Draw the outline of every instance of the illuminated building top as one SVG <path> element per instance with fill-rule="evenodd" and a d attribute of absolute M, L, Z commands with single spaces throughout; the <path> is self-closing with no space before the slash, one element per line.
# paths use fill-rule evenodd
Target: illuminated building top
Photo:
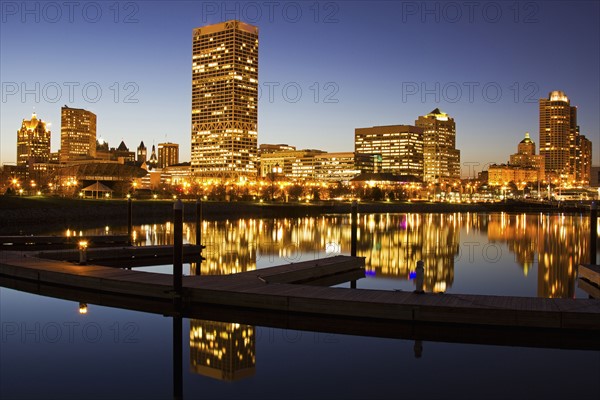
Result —
<path fill-rule="evenodd" d="M 32 162 L 48 162 L 50 157 L 50 137 L 51 133 L 47 128 L 47 123 L 37 118 L 37 116 L 34 112 L 30 120 L 23 119 L 21 128 L 17 133 L 17 165 L 26 165 Z"/>
<path fill-rule="evenodd" d="M 551 93 L 550 91 L 549 97 L 550 101 L 556 101 L 569 102 L 569 100 L 565 93 L 561 91 L 552 91 Z"/>

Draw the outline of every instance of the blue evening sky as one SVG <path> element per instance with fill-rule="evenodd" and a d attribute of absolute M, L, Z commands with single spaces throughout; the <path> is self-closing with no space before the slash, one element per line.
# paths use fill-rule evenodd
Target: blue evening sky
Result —
<path fill-rule="evenodd" d="M 354 128 L 376 125 L 413 124 L 416 118 L 438 108 L 455 118 L 464 177 L 469 173 L 469 164 L 478 172 L 489 162 L 506 162 L 527 130 L 538 144 L 538 100 L 553 90 L 563 90 L 578 109 L 578 121 L 582 132 L 593 141 L 593 165 L 600 165 L 600 3 L 596 1 L 554 1 L 532 2 L 498 1 L 449 2 L 375 1 L 321 1 L 211 2 L 111 1 L 39 2 L 1 1 L 0 53 L 2 92 L 0 116 L 0 163 L 16 162 L 16 134 L 23 118 L 29 118 L 34 108 L 39 118 L 52 123 L 52 151 L 58 150 L 60 142 L 60 107 L 64 105 L 91 110 L 98 115 L 98 135 L 116 148 L 122 139 L 132 151 L 143 140 L 147 147 L 166 141 L 180 143 L 180 161 L 190 161 L 191 57 L 192 28 L 229 19 L 239 19 L 259 26 L 259 71 L 260 89 L 258 142 L 263 143 L 285 143 L 302 148 L 316 148 L 328 151 L 353 151 Z"/>

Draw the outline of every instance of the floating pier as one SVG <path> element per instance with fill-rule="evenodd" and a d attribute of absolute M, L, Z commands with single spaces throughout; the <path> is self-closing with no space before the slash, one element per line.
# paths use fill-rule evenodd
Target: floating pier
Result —
<path fill-rule="evenodd" d="M 181 302 L 182 310 L 210 306 L 252 311 L 258 313 L 275 313 L 344 319 L 355 324 L 376 321 L 448 324 L 470 326 L 474 325 L 513 328 L 588 331 L 598 339 L 600 329 L 600 301 L 593 299 L 557 299 L 457 294 L 443 294 L 403 292 L 318 286 L 333 284 L 364 276 L 364 259 L 358 257 L 338 256 L 256 270 L 238 274 L 219 276 L 183 276 L 181 295 L 174 292 L 172 275 L 127 270 L 93 265 L 79 265 L 64 261 L 44 259 L 29 253 L 3 251 L 0 255 L 0 276 L 38 284 L 58 286 L 121 297 L 137 297 L 136 301 L 160 304 L 161 311 L 167 310 L 176 299 Z"/>
<path fill-rule="evenodd" d="M 578 286 L 583 290 L 589 294 L 592 298 L 600 300 L 600 265 L 580 265 L 578 268 Z"/>

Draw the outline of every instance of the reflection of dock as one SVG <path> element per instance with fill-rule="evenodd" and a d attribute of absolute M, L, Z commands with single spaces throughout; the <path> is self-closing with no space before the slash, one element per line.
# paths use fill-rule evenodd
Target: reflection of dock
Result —
<path fill-rule="evenodd" d="M 416 294 L 408 292 L 320 287 L 306 284 L 327 278 L 327 284 L 334 282 L 336 277 L 347 279 L 349 274 L 361 272 L 364 259 L 345 256 L 327 258 L 225 276 L 183 276 L 183 308 L 192 310 L 199 306 L 226 306 L 235 309 L 249 309 L 265 313 L 284 313 L 288 315 L 313 315 L 320 318 L 334 318 L 347 320 L 349 325 L 371 321 L 458 324 L 465 326 L 478 325 L 530 329 L 577 330 L 600 331 L 600 301 L 592 299 L 555 299 L 449 294 Z M 117 269 L 98 266 L 81 266 L 59 261 L 24 256 L 17 252 L 4 252 L 0 261 L 0 275 L 34 282 L 38 285 L 48 284 L 105 293 L 113 297 L 137 297 L 137 301 L 160 305 L 161 313 L 168 309 L 173 299 L 172 277 L 168 275 Z"/>

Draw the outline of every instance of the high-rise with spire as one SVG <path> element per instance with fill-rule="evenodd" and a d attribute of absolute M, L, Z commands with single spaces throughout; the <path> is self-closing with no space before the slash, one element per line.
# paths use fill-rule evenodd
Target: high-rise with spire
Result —
<path fill-rule="evenodd" d="M 241 176 L 252 177 L 257 174 L 257 128 L 258 106 L 258 27 L 234 20 L 193 29 L 192 73 L 191 150 L 191 167 L 193 175 L 228 178 L 236 178 Z"/>
<path fill-rule="evenodd" d="M 50 148 L 51 132 L 47 129 L 46 122 L 39 120 L 34 112 L 30 120 L 23 119 L 21 128 L 17 132 L 17 165 L 22 166 L 30 166 L 34 163 L 44 163 L 49 161 L 50 155 Z"/>
<path fill-rule="evenodd" d="M 139 164 L 141 164 L 147 161 L 147 149 L 142 140 L 141 142 L 137 149 L 136 160 Z"/>

